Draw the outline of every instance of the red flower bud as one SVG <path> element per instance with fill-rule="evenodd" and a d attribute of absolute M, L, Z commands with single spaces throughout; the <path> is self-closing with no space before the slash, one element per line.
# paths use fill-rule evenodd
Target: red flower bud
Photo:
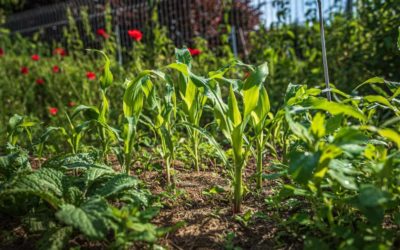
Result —
<path fill-rule="evenodd" d="M 66 56 L 66 51 L 62 48 L 55 48 L 53 52 L 53 56 L 54 55 Z"/>
<path fill-rule="evenodd" d="M 23 68 L 22 66 L 20 70 L 21 74 L 27 75 L 29 73 L 29 69 L 28 68 L 24 66 Z"/>
<path fill-rule="evenodd" d="M 58 108 L 54 107 L 50 107 L 49 110 L 50 115 L 54 116 L 57 115 L 58 111 Z"/>
<path fill-rule="evenodd" d="M 97 35 L 101 36 L 106 39 L 109 37 L 109 36 L 104 29 L 101 28 L 96 31 Z"/>
<path fill-rule="evenodd" d="M 31 59 L 34 61 L 39 61 L 40 57 L 38 54 L 35 54 L 31 56 Z"/>
<path fill-rule="evenodd" d="M 129 37 L 130 37 L 136 41 L 141 41 L 141 40 L 143 36 L 142 32 L 140 30 L 132 29 L 133 30 L 128 30 L 128 33 Z"/>
<path fill-rule="evenodd" d="M 1 47 L 0 50 L 0 57 L 4 55 L 4 51 Z"/>
<path fill-rule="evenodd" d="M 196 56 L 201 54 L 201 50 L 198 49 L 188 48 L 189 52 L 190 52 L 191 56 Z"/>
<path fill-rule="evenodd" d="M 55 67 L 54 65 L 52 69 L 53 73 L 59 73 L 60 71 L 60 70 L 59 66 L 55 65 Z"/>
<path fill-rule="evenodd" d="M 95 80 L 96 78 L 96 74 L 93 72 L 87 72 L 86 75 L 87 79 L 91 80 Z"/>
<path fill-rule="evenodd" d="M 45 79 L 40 78 L 36 80 L 36 84 L 39 85 L 43 85 L 45 81 L 43 80 Z"/>
<path fill-rule="evenodd" d="M 68 106 L 71 107 L 77 106 L 76 105 L 76 103 L 72 101 L 70 101 L 69 103 L 68 101 Z"/>

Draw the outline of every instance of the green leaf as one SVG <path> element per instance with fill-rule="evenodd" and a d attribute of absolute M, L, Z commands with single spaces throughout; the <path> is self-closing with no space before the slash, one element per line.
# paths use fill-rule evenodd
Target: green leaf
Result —
<path fill-rule="evenodd" d="M 60 209 L 56 214 L 57 219 L 64 223 L 73 227 L 77 229 L 86 236 L 91 239 L 103 239 L 111 229 L 111 221 L 107 218 L 111 216 L 111 211 L 107 204 L 105 200 L 101 198 L 95 198 L 89 200 L 77 207 L 73 205 L 69 204 L 62 205 Z"/>
<path fill-rule="evenodd" d="M 366 143 L 368 139 L 368 138 L 364 133 L 357 129 L 349 127 L 342 127 L 337 133 L 334 137 L 333 143 L 336 145 L 340 146 L 353 144 L 357 145 Z"/>
<path fill-rule="evenodd" d="M 113 77 L 112 73 L 110 69 L 110 65 L 111 63 L 109 59 L 106 54 L 102 51 L 94 50 L 102 54 L 105 63 L 104 64 L 103 69 L 104 67 L 104 72 L 100 79 L 101 86 L 102 90 L 104 90 L 109 87 L 112 83 L 113 81 Z"/>
<path fill-rule="evenodd" d="M 311 131 L 313 135 L 317 138 L 320 138 L 324 136 L 325 134 L 325 115 L 322 115 L 324 114 L 318 112 L 313 118 L 311 125 Z"/>
<path fill-rule="evenodd" d="M 364 185 L 363 187 L 362 185 L 358 198 L 359 202 L 362 206 L 369 207 L 379 206 L 384 204 L 388 201 L 386 197 L 382 191 L 378 188 L 372 185 Z"/>
<path fill-rule="evenodd" d="M 21 172 L 30 171 L 31 171 L 31 167 L 28 156 L 27 152 L 21 151 L 23 150 L 19 150 L 15 152 L 13 152 L 5 156 L 0 156 L 0 176 L 4 176 L 7 180 L 8 179 L 17 174 Z"/>
<path fill-rule="evenodd" d="M 187 48 L 181 49 L 175 48 L 175 54 L 176 60 L 177 62 L 185 64 L 189 66 L 191 65 L 191 62 L 192 58 L 190 53 L 188 49 Z"/>
<path fill-rule="evenodd" d="M 383 78 L 379 77 L 374 77 L 372 78 L 371 78 L 359 85 L 354 89 L 354 91 L 361 87 L 365 85 L 372 84 L 384 84 L 385 82 L 385 80 Z"/>
<path fill-rule="evenodd" d="M 353 169 L 350 163 L 345 162 L 341 160 L 335 159 L 334 159 L 330 161 L 329 166 L 328 174 L 331 178 L 335 180 L 343 187 L 347 189 L 353 190 L 357 190 L 357 184 L 355 179 L 352 175 L 356 173 L 356 170 Z"/>
<path fill-rule="evenodd" d="M 92 195 L 98 195 L 106 198 L 117 194 L 125 190 L 131 189 L 135 189 L 138 187 L 139 181 L 137 178 L 124 174 L 121 174 L 114 176 L 109 180 L 103 186 L 99 188 L 97 187 L 94 191 Z"/>
<path fill-rule="evenodd" d="M 317 109 L 326 111 L 332 114 L 332 115 L 345 114 L 345 115 L 353 117 L 362 121 L 366 121 L 367 119 L 362 112 L 359 111 L 351 106 L 340 103 L 332 102 L 329 101 L 324 98 L 320 98 L 310 97 L 303 103 L 304 107 L 311 109 Z"/>
<path fill-rule="evenodd" d="M 5 187 L 0 193 L 0 197 L 5 194 L 17 194 L 31 195 L 36 196 L 42 199 L 48 203 L 54 208 L 56 208 L 62 204 L 63 204 L 63 199 L 62 199 L 64 191 L 63 182 L 64 184 L 64 174 L 60 171 L 54 169 L 46 168 L 41 168 L 35 172 L 25 175 L 18 176 L 14 181 Z"/>
<path fill-rule="evenodd" d="M 53 229 L 54 228 L 48 229 L 48 230 L 40 240 L 38 243 L 38 249 L 41 250 L 60 250 L 65 249 L 66 246 L 68 242 L 73 231 L 71 227 L 61 227 L 63 228 Z"/>
<path fill-rule="evenodd" d="M 312 143 L 312 138 L 307 129 L 301 124 L 293 120 L 288 109 L 286 109 L 285 112 L 285 117 L 291 131 L 302 140 L 308 144 Z"/>
<path fill-rule="evenodd" d="M 212 134 L 211 134 L 205 129 L 201 127 L 188 123 L 182 123 L 182 125 L 186 126 L 192 129 L 199 131 L 201 135 L 203 135 L 216 150 L 218 155 L 224 163 L 226 165 L 230 164 L 221 146 L 215 139 Z"/>
<path fill-rule="evenodd" d="M 239 126 L 242 122 L 242 119 L 239 108 L 236 98 L 235 94 L 231 85 L 230 84 L 230 89 L 228 101 L 228 116 L 234 127 L 235 127 Z"/>
<path fill-rule="evenodd" d="M 367 95 L 369 96 L 364 96 L 364 100 L 371 103 L 375 102 L 381 104 L 390 108 L 393 110 L 398 111 L 397 108 L 392 105 L 389 101 L 389 100 L 382 96 L 376 95 Z"/>
<path fill-rule="evenodd" d="M 383 137 L 392 141 L 397 145 L 398 149 L 400 149 L 400 134 L 395 131 L 391 129 L 387 128 L 388 129 L 382 129 L 378 130 L 379 135 L 381 135 Z"/>
<path fill-rule="evenodd" d="M 290 154 L 289 173 L 292 177 L 296 181 L 301 184 L 307 184 L 309 180 L 313 177 L 313 173 L 316 168 L 317 168 L 320 156 L 318 153 L 313 154 L 309 152 L 294 152 Z"/>
<path fill-rule="evenodd" d="M 251 112 L 256 108 L 259 101 L 259 99 L 260 91 L 263 86 L 263 84 L 268 74 L 268 67 L 267 63 L 265 63 L 256 68 L 256 69 L 246 80 L 243 87 L 243 92 L 244 114 L 244 119 L 247 119 Z"/>

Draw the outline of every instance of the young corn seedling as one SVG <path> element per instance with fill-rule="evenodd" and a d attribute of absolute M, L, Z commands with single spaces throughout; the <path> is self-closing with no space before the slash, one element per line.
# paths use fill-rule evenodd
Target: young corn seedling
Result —
<path fill-rule="evenodd" d="M 263 159 L 263 153 L 265 149 L 266 144 L 265 139 L 264 129 L 268 120 L 268 116 L 270 109 L 270 104 L 268 94 L 266 89 L 264 86 L 260 86 L 258 101 L 256 108 L 251 112 L 250 124 L 254 132 L 254 139 L 256 143 L 256 160 L 257 164 L 256 171 L 256 185 L 258 190 L 261 190 L 262 186 Z"/>
<path fill-rule="evenodd" d="M 174 152 L 175 148 L 172 139 L 173 135 L 174 123 L 174 119 L 176 115 L 176 100 L 175 91 L 172 84 L 166 83 L 166 91 L 163 98 L 159 97 L 156 97 L 154 102 L 156 111 L 153 120 L 143 115 L 144 121 L 156 134 L 160 138 L 161 144 L 161 150 L 160 154 L 165 164 L 166 176 L 168 187 L 174 184 L 173 170 Z"/>
<path fill-rule="evenodd" d="M 123 99 L 123 110 L 125 119 L 124 128 L 124 137 L 123 135 L 124 145 L 123 155 L 124 160 L 123 165 L 125 172 L 129 174 L 130 169 L 130 165 L 132 161 L 132 156 L 134 148 L 136 136 L 136 128 L 140 118 L 143 108 L 144 104 L 149 100 L 150 95 L 153 90 L 154 85 L 150 78 L 153 76 L 157 76 L 164 79 L 164 74 L 160 72 L 147 70 L 142 72 L 133 80 L 126 80 L 126 88 Z"/>
<path fill-rule="evenodd" d="M 177 87 L 179 95 L 182 100 L 182 107 L 181 109 L 183 113 L 182 117 L 184 121 L 191 124 L 196 127 L 199 127 L 200 121 L 207 98 L 204 93 L 204 88 L 198 87 L 193 81 L 191 76 L 191 61 L 192 59 L 190 53 L 187 49 L 176 49 L 176 56 L 177 62 L 167 66 L 174 69 L 180 71 L 179 76 L 177 83 Z M 194 161 L 194 165 L 195 169 L 199 172 L 200 168 L 200 163 L 199 146 L 201 139 L 199 131 L 191 127 L 187 127 L 188 135 L 191 141 L 191 148 L 188 148 L 193 157 Z"/>
<path fill-rule="evenodd" d="M 220 96 L 214 98 L 214 107 L 215 117 L 220 128 L 225 136 L 230 142 L 233 153 L 233 212 L 237 213 L 241 211 L 241 205 L 243 193 L 243 169 L 246 165 L 246 159 L 251 147 L 245 138 L 246 136 L 245 130 L 248 123 L 252 117 L 252 113 L 255 112 L 254 116 L 255 122 L 257 117 L 261 117 L 268 109 L 267 107 L 263 112 L 260 106 L 266 104 L 266 92 L 263 86 L 263 83 L 268 73 L 268 68 L 266 62 L 255 69 L 247 79 L 240 90 L 240 93 L 243 98 L 243 106 L 241 110 L 231 83 L 229 86 L 229 91 L 228 104 L 225 104 Z M 260 98 L 264 99 L 260 102 Z"/>
<path fill-rule="evenodd" d="M 104 52 L 100 51 L 96 51 L 101 53 L 104 58 L 105 62 L 104 67 L 104 71 L 103 75 L 100 80 L 102 102 L 100 106 L 100 109 L 94 106 L 81 105 L 76 108 L 71 118 L 72 119 L 80 113 L 84 113 L 85 121 L 79 127 L 93 126 L 97 131 L 101 140 L 103 158 L 105 158 L 110 148 L 110 143 L 114 140 L 119 138 L 118 132 L 115 129 L 108 125 L 109 103 L 106 94 L 108 87 L 112 84 L 113 80 L 113 76 L 110 70 L 110 61 Z"/>

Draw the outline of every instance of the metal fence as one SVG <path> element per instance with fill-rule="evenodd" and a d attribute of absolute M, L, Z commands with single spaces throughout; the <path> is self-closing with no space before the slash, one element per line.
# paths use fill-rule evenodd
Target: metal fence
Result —
<path fill-rule="evenodd" d="M 169 36 L 177 46 L 189 45 L 195 36 L 205 37 L 211 44 L 218 44 L 218 36 L 221 31 L 219 27 L 223 20 L 223 8 L 225 0 L 113 0 L 109 1 L 112 20 L 113 30 L 117 33 L 118 39 L 123 46 L 128 46 L 131 42 L 126 31 L 130 29 L 143 29 L 151 22 L 152 12 L 156 6 L 159 23 L 167 28 Z M 36 8 L 9 16 L 4 26 L 14 33 L 19 33 L 25 36 L 31 36 L 36 33 L 40 34 L 44 41 L 63 41 L 63 28 L 69 25 L 67 9 L 70 10 L 85 46 L 90 47 L 94 45 L 85 32 L 82 13 L 83 8 L 87 10 L 88 18 L 94 34 L 97 29 L 105 27 L 105 0 L 71 0 L 63 3 Z M 316 17 L 316 0 L 231 0 L 231 9 L 228 22 L 232 27 L 246 30 L 255 29 L 261 25 L 268 27 L 282 23 L 304 22 Z M 324 13 L 327 17 L 333 13 L 344 11 L 350 0 L 323 0 Z M 231 36 L 236 36 L 240 33 L 233 32 Z"/>

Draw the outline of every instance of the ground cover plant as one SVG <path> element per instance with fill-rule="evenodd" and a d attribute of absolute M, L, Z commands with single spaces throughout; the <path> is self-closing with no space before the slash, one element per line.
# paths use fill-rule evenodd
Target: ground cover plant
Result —
<path fill-rule="evenodd" d="M 341 78 L 338 66 L 343 59 L 334 62 L 334 81 L 328 89 L 323 82 L 321 53 L 314 40 L 302 41 L 301 50 L 294 49 L 291 30 L 300 29 L 300 37 L 319 29 L 317 24 L 300 27 L 276 27 L 254 39 L 258 41 L 250 58 L 261 55 L 253 64 L 228 56 L 219 58 L 203 39 L 197 39 L 195 48 L 161 49 L 163 45 L 170 46 L 162 27 L 155 27 L 160 37 L 150 59 L 148 52 L 153 48 L 142 41 L 142 30 L 129 30 L 132 40 L 131 61 L 120 65 L 115 55 L 115 45 L 110 27 L 94 31 L 100 48 L 83 50 L 74 32 L 75 28 L 72 20 L 67 47 L 35 44 L 21 37 L 14 41 L 7 37 L 1 37 L 5 49 L 0 55 L 1 92 L 2 102 L 0 136 L 0 247 L 6 249 L 198 249 L 279 249 L 283 248 L 328 249 L 396 249 L 400 247 L 400 83 L 395 78 L 352 76 L 347 72 L 362 72 L 363 68 L 342 69 L 348 73 Z M 398 26 L 383 32 L 389 37 L 395 36 L 387 47 L 394 49 L 384 54 L 388 68 L 377 66 L 377 72 L 386 72 L 388 77 L 396 76 L 394 59 L 400 51 L 400 31 Z M 343 21 L 339 16 L 327 25 L 327 34 Z M 391 0 L 378 9 L 392 23 L 388 10 Z M 333 56 L 332 42 L 327 35 L 328 60 Z M 379 52 L 372 50 L 368 61 L 379 57 Z M 352 25 L 367 33 L 356 18 Z M 265 39 L 271 44 L 261 49 L 260 39 Z M 363 50 L 367 48 L 342 45 L 348 49 Z M 327 91 L 332 95 L 332 102 L 326 98 Z M 372 8 L 374 4 L 369 2 L 363 8 Z M 368 18 L 375 19 L 376 12 Z M 17 82 L 22 88 L 13 87 Z M 315 40 L 320 41 L 316 31 Z M 13 46 L 24 48 L 18 51 Z"/>

